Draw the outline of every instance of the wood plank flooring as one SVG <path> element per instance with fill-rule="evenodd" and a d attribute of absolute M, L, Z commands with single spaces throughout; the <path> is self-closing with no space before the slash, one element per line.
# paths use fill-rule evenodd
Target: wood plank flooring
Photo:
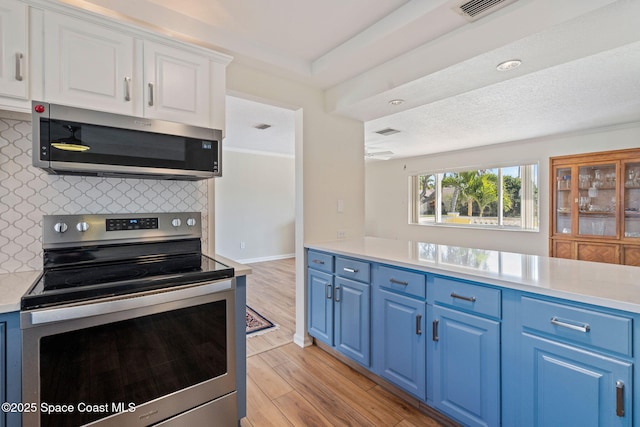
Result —
<path fill-rule="evenodd" d="M 287 259 L 248 264 L 252 269 L 252 274 L 247 276 L 247 304 L 278 326 L 278 329 L 261 335 L 247 337 L 247 353 L 248 357 L 285 344 L 292 342 L 295 331 L 295 258 Z"/>
<path fill-rule="evenodd" d="M 417 426 L 434 427 L 442 425 L 415 407 L 386 390 L 371 380 L 316 346 L 302 348 L 292 343 L 295 326 L 295 276 L 293 259 L 251 264 L 254 273 L 247 278 L 247 303 L 280 326 L 280 330 L 247 339 L 247 417 L 240 422 L 242 427 L 321 426 L 387 426 L 408 427 Z"/>

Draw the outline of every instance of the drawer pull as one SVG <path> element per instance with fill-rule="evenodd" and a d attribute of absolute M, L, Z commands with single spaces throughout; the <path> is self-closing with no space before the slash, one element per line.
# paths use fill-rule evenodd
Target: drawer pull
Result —
<path fill-rule="evenodd" d="M 422 315 L 418 314 L 417 316 L 416 314 L 416 335 L 420 335 L 422 334 L 421 325 Z"/>
<path fill-rule="evenodd" d="M 553 325 L 562 327 L 581 332 L 586 333 L 590 331 L 590 325 L 588 324 L 576 325 L 569 323 L 568 323 L 561 321 L 556 317 L 552 317 L 550 321 Z"/>
<path fill-rule="evenodd" d="M 621 381 L 617 381 L 616 384 L 616 414 L 618 417 L 622 417 L 625 415 L 624 406 L 624 383 Z"/>
<path fill-rule="evenodd" d="M 358 271 L 358 269 L 349 268 L 347 267 L 343 267 L 343 269 L 345 272 L 352 273 L 357 273 Z"/>
<path fill-rule="evenodd" d="M 439 341 L 438 332 L 438 325 L 439 321 L 437 320 L 433 320 L 432 325 L 432 341 L 436 342 Z"/>
<path fill-rule="evenodd" d="M 325 293 L 326 298 L 328 299 L 332 299 L 333 297 L 332 292 L 332 286 L 329 282 L 326 286 Z"/>
<path fill-rule="evenodd" d="M 337 303 L 341 302 L 341 298 L 339 297 L 341 289 L 340 287 L 336 287 L 334 291 L 334 301 Z"/>
<path fill-rule="evenodd" d="M 390 278 L 389 281 L 391 283 L 400 285 L 405 286 L 407 286 L 409 283 L 406 281 L 402 281 L 392 278 Z"/>
<path fill-rule="evenodd" d="M 476 302 L 476 298 L 474 297 L 468 297 L 459 295 L 454 292 L 452 292 L 450 296 L 453 298 L 471 302 Z"/>
<path fill-rule="evenodd" d="M 315 264 L 317 264 L 324 265 L 325 263 L 324 261 L 316 259 L 314 259 L 311 261 Z"/>

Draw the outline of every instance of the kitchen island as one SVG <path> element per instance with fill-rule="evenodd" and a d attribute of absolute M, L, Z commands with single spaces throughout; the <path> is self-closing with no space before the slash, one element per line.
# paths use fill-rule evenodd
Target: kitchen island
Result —
<path fill-rule="evenodd" d="M 313 337 L 382 379 L 415 397 L 423 405 L 436 410 L 465 425 L 544 426 L 564 425 L 625 426 L 638 425 L 639 399 L 633 399 L 634 385 L 639 383 L 638 369 L 633 369 L 640 353 L 640 329 L 634 326 L 640 319 L 640 272 L 639 268 L 461 247 L 367 237 L 360 239 L 307 244 L 307 276 L 308 330 Z"/>

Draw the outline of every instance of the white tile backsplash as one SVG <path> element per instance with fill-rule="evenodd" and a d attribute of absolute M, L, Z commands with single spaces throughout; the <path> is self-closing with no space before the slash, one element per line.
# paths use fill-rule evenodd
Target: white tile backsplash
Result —
<path fill-rule="evenodd" d="M 129 179 L 50 175 L 31 164 L 31 125 L 29 121 L 0 118 L 0 273 L 8 273 L 42 269 L 42 215 L 58 214 L 105 213 L 137 213 L 195 211 L 202 212 L 203 246 L 206 247 L 208 215 L 207 206 L 207 181 L 168 181 L 149 179 Z"/>

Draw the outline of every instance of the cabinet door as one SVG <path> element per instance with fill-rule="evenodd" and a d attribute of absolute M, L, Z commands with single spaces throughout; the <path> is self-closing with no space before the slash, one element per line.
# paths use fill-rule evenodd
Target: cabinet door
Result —
<path fill-rule="evenodd" d="M 309 269 L 307 282 L 308 302 L 308 330 L 309 334 L 321 341 L 333 346 L 333 313 L 334 309 L 333 298 L 333 276 L 329 274 Z"/>
<path fill-rule="evenodd" d="M 12 312 L 14 313 L 0 314 L 0 403 L 9 402 L 17 403 L 23 401 L 22 397 L 21 374 L 21 336 L 19 312 Z M 21 413 L 17 412 L 11 412 L 5 413 L 3 410 L 0 414 L 0 427 L 21 426 Z"/>
<path fill-rule="evenodd" d="M 425 322 L 426 302 L 379 289 L 379 298 L 377 298 L 376 317 L 380 319 L 373 333 L 378 334 L 375 355 L 381 359 L 381 376 L 408 392 L 423 400 L 425 399 L 426 371 L 425 355 L 426 351 L 424 328 Z"/>
<path fill-rule="evenodd" d="M 487 319 L 434 305 L 432 336 L 428 344 L 433 363 L 433 399 L 435 407 L 468 426 L 500 426 L 500 322 Z"/>
<path fill-rule="evenodd" d="M 598 427 L 610 427 L 631 426 L 633 418 L 632 409 L 632 364 L 560 343 L 529 335 L 523 333 L 522 338 L 523 347 L 522 382 L 519 386 L 521 394 L 520 426 L 552 427 L 563 426 Z"/>
<path fill-rule="evenodd" d="M 3 0 L 0 6 L 0 95 L 24 99 L 28 98 L 27 85 L 27 13 L 28 7 L 23 3 L 12 0 Z"/>
<path fill-rule="evenodd" d="M 6 389 L 7 381 L 5 377 L 6 367 L 6 350 L 5 346 L 6 338 L 6 322 L 0 322 L 0 403 L 7 402 L 6 393 Z M 0 427 L 6 426 L 6 420 L 5 413 L 3 410 L 0 414 Z"/>
<path fill-rule="evenodd" d="M 117 31 L 78 19 L 46 11 L 44 23 L 44 93 L 47 102 L 58 103 L 135 116 L 135 106 L 132 86 L 137 76 L 134 73 L 134 39 Z"/>
<path fill-rule="evenodd" d="M 361 364 L 368 367 L 370 363 L 370 285 L 340 278 L 335 278 L 334 300 L 335 304 L 335 345 L 338 350 Z"/>
<path fill-rule="evenodd" d="M 144 41 L 145 96 L 145 117 L 154 118 L 208 127 L 210 123 L 209 109 L 210 82 L 209 77 L 209 59 L 195 54 L 160 44 Z"/>
<path fill-rule="evenodd" d="M 578 204 L 579 211 L 578 220 L 578 234 L 582 236 L 605 236 L 614 237 L 618 236 L 618 226 L 616 218 L 616 206 L 620 203 L 617 199 L 617 163 L 609 164 L 593 164 L 581 166 L 578 171 L 579 175 Z"/>

